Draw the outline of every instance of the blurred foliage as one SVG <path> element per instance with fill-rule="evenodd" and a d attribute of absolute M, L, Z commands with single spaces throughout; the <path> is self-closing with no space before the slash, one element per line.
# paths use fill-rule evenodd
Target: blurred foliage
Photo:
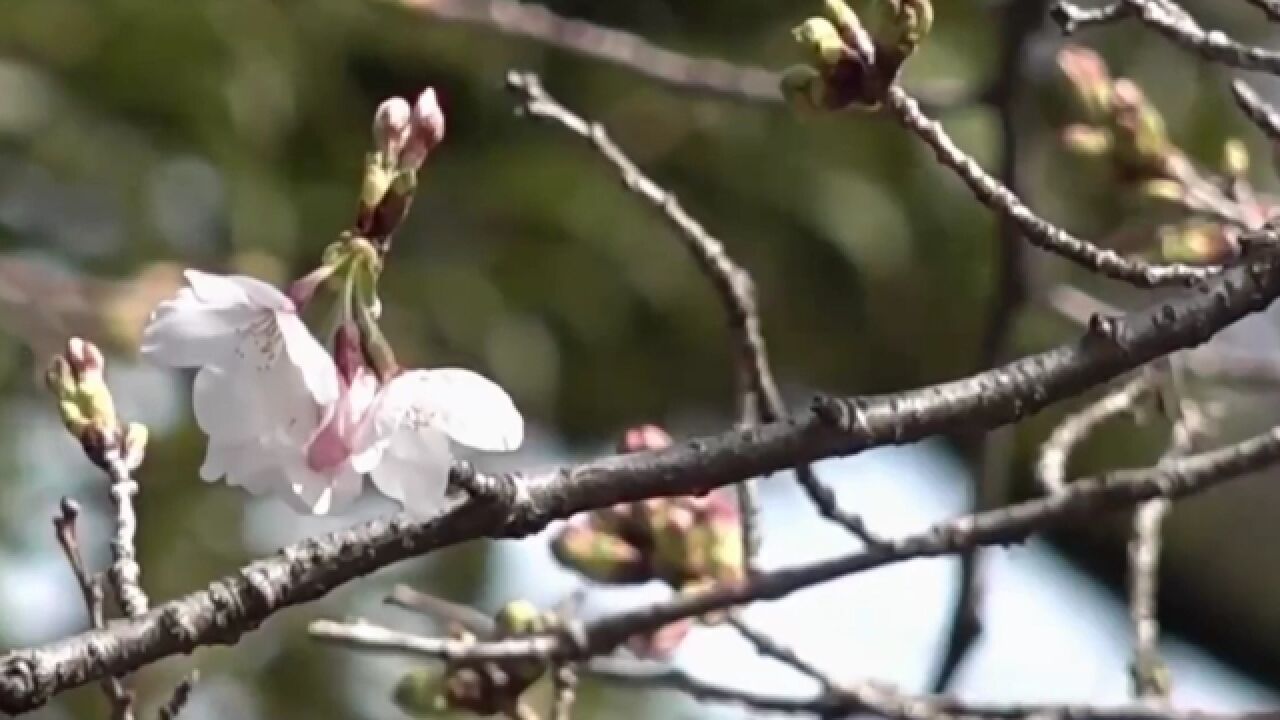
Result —
<path fill-rule="evenodd" d="M 81 332 L 128 353 L 145 310 L 176 283 L 175 267 L 237 268 L 280 282 L 313 268 L 323 247 L 352 221 L 370 118 L 380 99 L 436 86 L 449 119 L 448 138 L 423 172 L 421 191 L 384 281 L 385 327 L 406 364 L 460 364 L 486 372 L 508 387 L 530 419 L 590 448 L 636 421 L 663 420 L 693 431 L 722 427 L 733 405 L 723 316 L 710 289 L 656 215 L 631 197 L 579 140 L 515 117 L 500 82 L 510 67 L 534 68 L 565 103 L 604 123 L 632 157 L 675 193 L 755 276 L 776 371 L 798 404 L 810 392 L 882 392 L 949 379 L 973 370 L 993 276 L 994 221 L 915 141 L 886 121 L 868 116 L 797 119 L 785 110 L 688 95 L 536 44 L 423 18 L 381 1 L 211 0 L 6 0 L 0 8 L 0 244 L 13 272 L 0 272 L 0 302 L 9 336 L 0 347 L 0 382 L 9 398 L 26 398 L 52 333 Z M 224 489 L 193 495 L 189 485 L 202 452 L 201 438 L 190 424 L 156 438 L 144 472 L 142 558 L 148 585 L 158 599 L 191 590 L 236 567 L 254 551 L 241 541 L 243 498 Z M 1280 647 L 1258 649 L 1256 637 L 1280 637 L 1273 583 L 1248 570 L 1277 534 L 1255 486 L 1196 501 L 1175 516 L 1171 572 L 1180 591 L 1171 604 L 1204 609 L 1214 586 L 1218 611 L 1244 629 L 1221 634 L 1258 657 L 1280 658 Z M 350 656 L 306 641 L 304 621 L 351 598 L 345 590 L 327 605 L 283 615 L 237 649 L 202 651 L 198 660 L 213 687 L 229 678 L 247 683 L 226 697 L 228 717 L 246 706 L 270 717 L 379 717 L 336 681 Z M 1117 188 L 1105 170 L 1069 156 L 1056 139 L 1069 114 L 1052 58 L 1060 39 L 1046 22 L 1020 74 L 1026 85 L 1018 110 L 1030 204 L 1088 237 L 1107 237 L 1131 223 L 1141 206 Z M 797 62 L 788 29 L 813 9 L 763 0 L 596 2 L 565 0 L 547 4 L 563 14 L 632 30 L 677 49 L 773 68 Z M 1271 153 L 1230 105 L 1224 73 L 1127 24 L 1082 35 L 1119 73 L 1135 77 L 1167 119 L 1172 137 L 1200 162 L 1215 163 L 1227 136 L 1240 136 L 1259 159 Z M 990 110 L 970 101 L 995 72 L 997 1 L 938 2 L 934 32 L 906 68 L 904 82 L 927 98 L 946 98 L 941 118 L 960 144 L 992 167 L 998 133 Z M 483 596 L 487 550 L 476 544 L 395 571 L 460 600 Z M 1158 432 L 1139 438 L 1122 428 L 1092 446 L 1080 469 L 1149 461 L 1158 447 Z M 1144 302 L 1124 289 L 1079 276 L 1062 261 L 1032 255 L 1037 288 L 1068 279 L 1123 306 Z M 1193 2 L 1203 20 L 1258 42 L 1267 37 L 1246 3 Z M 1017 335 L 1020 352 L 1059 342 L 1075 329 L 1038 306 L 1023 314 Z M 1234 562 L 1223 562 L 1215 537 L 1224 522 L 1256 529 Z M 156 702 L 185 668 L 178 661 L 144 674 L 142 696 Z M 632 694 L 586 691 L 582 702 L 603 714 L 638 708 Z M 1022 430 L 1022 468 L 1054 419 L 1046 414 Z M 65 701 L 76 717 L 100 712 L 95 687 Z M 1260 188 L 1274 187 L 1268 163 L 1255 161 L 1251 172 Z M 90 279 L 73 291 L 56 282 L 78 274 Z M 6 526 L 5 543 L 34 543 Z M 394 672 L 373 681 L 387 697 Z"/>

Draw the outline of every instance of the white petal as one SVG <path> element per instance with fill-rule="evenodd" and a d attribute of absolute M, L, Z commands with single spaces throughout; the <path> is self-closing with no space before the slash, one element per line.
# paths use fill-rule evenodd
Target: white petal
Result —
<path fill-rule="evenodd" d="M 204 303 L 217 306 L 239 306 L 244 305 L 276 311 L 294 311 L 294 305 L 281 291 L 263 281 L 243 275 L 224 276 L 207 273 L 189 268 L 184 274 L 185 278 L 198 299 Z"/>
<path fill-rule="evenodd" d="M 388 438 L 402 428 L 434 428 L 444 432 L 458 443 L 485 451 L 510 451 L 519 447 L 523 438 L 523 420 L 508 394 L 494 382 L 469 370 L 457 368 L 409 371 L 393 379 L 386 387 L 375 411 L 374 428 L 376 438 Z"/>
<path fill-rule="evenodd" d="M 143 332 L 140 351 L 143 357 L 156 364 L 173 367 L 194 367 L 205 364 L 225 362 L 234 352 L 237 341 L 236 330 L 252 321 L 251 311 L 241 308 L 210 308 L 180 295 L 178 299 L 161 303 L 152 314 Z"/>
<path fill-rule="evenodd" d="M 284 448 L 266 446 L 254 437 L 240 442 L 231 442 L 215 439 L 210 440 L 204 463 L 200 469 L 200 476 L 207 481 L 214 481 L 225 476 L 228 485 L 241 487 L 256 496 L 268 492 L 289 492 L 289 486 L 283 469 L 287 456 L 283 453 Z"/>
<path fill-rule="evenodd" d="M 256 438 L 265 430 L 269 430 L 269 419 L 258 411 L 258 401 L 261 397 L 259 388 L 255 388 L 240 375 L 231 375 L 221 367 L 209 366 L 201 369 L 194 379 L 192 404 L 197 424 L 205 434 L 218 439 L 225 444 L 247 438 Z"/>
<path fill-rule="evenodd" d="M 280 333 L 284 350 L 290 361 L 301 373 L 301 377 L 312 397 L 318 404 L 327 405 L 336 401 L 340 390 L 336 365 L 331 356 L 296 315 L 287 313 L 277 313 L 274 318 Z"/>
<path fill-rule="evenodd" d="M 374 470 L 382 459 L 384 455 L 384 451 L 385 443 L 380 443 L 367 448 L 362 451 L 354 453 L 350 458 L 350 462 L 353 469 L 357 472 L 363 474 L 367 474 Z"/>
<path fill-rule="evenodd" d="M 419 517 L 431 517 L 444 507 L 448 476 L 452 461 L 448 441 L 443 434 L 429 430 L 416 432 L 404 430 L 392 437 L 387 451 L 370 475 L 377 489 L 385 495 L 401 503 L 406 510 Z"/>

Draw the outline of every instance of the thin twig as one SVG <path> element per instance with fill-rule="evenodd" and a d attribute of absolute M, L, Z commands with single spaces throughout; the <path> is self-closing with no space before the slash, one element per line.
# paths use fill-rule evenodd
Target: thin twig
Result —
<path fill-rule="evenodd" d="M 159 720 L 175 720 L 187 706 L 195 684 L 199 681 L 199 670 L 193 670 L 185 679 L 176 686 L 170 698 L 160 709 L 158 715 Z"/>
<path fill-rule="evenodd" d="M 591 679 L 623 687 L 669 690 L 685 694 L 698 701 L 738 705 L 762 712 L 830 718 L 867 714 L 898 720 L 1280 720 L 1280 713 L 1268 712 L 1217 714 L 1201 711 L 1137 705 L 1041 704 L 973 704 L 943 696 L 912 696 L 884 683 L 866 682 L 844 687 L 835 687 L 811 697 L 794 697 L 762 694 L 749 689 L 731 688 L 706 682 L 677 667 L 640 664 L 603 658 L 585 666 L 579 671 Z"/>
<path fill-rule="evenodd" d="M 1077 445 L 1089 437 L 1095 429 L 1112 418 L 1133 411 L 1134 407 L 1154 389 L 1154 375 L 1150 372 L 1142 372 L 1122 386 L 1110 392 L 1081 410 L 1066 417 L 1052 432 L 1042 446 L 1036 468 L 1036 478 L 1043 492 L 1054 495 L 1067 489 L 1067 467 L 1071 454 Z"/>
<path fill-rule="evenodd" d="M 468 606 L 452 602 L 430 594 L 421 592 L 405 584 L 397 584 L 385 599 L 386 603 L 426 615 L 436 622 L 444 625 L 455 624 L 472 634 L 483 637 L 493 635 L 496 630 L 495 621 L 490 617 Z"/>
<path fill-rule="evenodd" d="M 1113 251 L 1076 237 L 1037 215 L 1009 188 L 986 172 L 977 161 L 960 149 L 937 121 L 924 114 L 917 101 L 896 84 L 888 90 L 887 107 L 896 120 L 932 148 L 939 162 L 957 175 L 981 203 L 1016 225 L 1033 245 L 1066 258 L 1091 271 L 1141 287 L 1150 287 L 1173 284 L 1194 285 L 1219 272 L 1220 268 L 1175 264 L 1155 265 L 1137 258 L 1127 258 Z"/>
<path fill-rule="evenodd" d="M 70 498 L 62 498 L 59 513 L 53 520 L 57 540 L 77 581 L 86 609 L 91 628 L 98 629 L 105 627 L 104 599 L 101 584 L 87 570 L 80 547 L 77 524 L 80 511 L 79 504 Z M 112 719 L 117 720 L 130 720 L 134 719 L 133 696 L 120 679 L 115 677 L 106 677 L 100 684 L 112 708 Z"/>
<path fill-rule="evenodd" d="M 1142 700 L 1158 701 L 1167 699 L 1169 691 L 1168 672 L 1159 653 L 1159 625 L 1157 611 L 1157 592 L 1162 523 L 1171 506 L 1169 499 L 1157 498 L 1143 503 L 1134 514 L 1133 529 L 1128 549 L 1129 561 L 1129 597 L 1130 617 L 1134 630 L 1134 656 L 1132 669 L 1135 695 Z"/>
<path fill-rule="evenodd" d="M 1022 191 L 1016 110 L 1020 99 L 1026 46 L 1041 24 L 1046 0 L 1009 0 L 1000 11 L 1000 41 L 998 69 L 981 99 L 995 112 L 999 135 L 999 179 L 1016 195 Z M 995 286 L 988 301 L 976 365 L 977 372 L 993 366 L 1008 358 L 1015 322 L 1028 299 L 1027 252 L 1019 227 L 1007 217 L 1000 217 L 995 238 Z M 985 594 L 984 562 L 980 550 L 961 555 L 958 589 L 954 597 L 946 638 L 933 675 L 932 688 L 939 693 L 948 687 L 982 631 L 982 607 Z M 973 511 L 988 510 L 1003 502 L 1014 449 L 1013 429 L 1001 428 L 989 433 L 966 433 L 957 438 L 964 454 L 968 456 L 973 486 Z"/>
<path fill-rule="evenodd" d="M 1245 80 L 1237 79 L 1232 84 L 1233 97 L 1242 111 L 1258 128 L 1266 137 L 1274 143 L 1280 143 L 1280 113 L 1260 96 Z"/>
<path fill-rule="evenodd" d="M 1163 523 L 1173 507 L 1168 498 L 1154 498 L 1141 504 L 1134 514 L 1128 551 L 1129 567 L 1129 611 L 1134 633 L 1134 654 L 1131 668 L 1134 694 L 1139 700 L 1154 704 L 1167 703 L 1171 690 L 1171 678 L 1159 650 L 1158 586 Z M 1174 397 L 1171 399 L 1173 419 L 1169 446 L 1161 462 L 1175 461 L 1193 453 L 1195 437 L 1201 428 L 1189 408 L 1189 402 L 1178 380 L 1179 376 L 1175 371 L 1171 376 Z"/>
<path fill-rule="evenodd" d="M 1121 0 L 1116 0 L 1108 4 L 1093 8 L 1083 8 L 1072 2 L 1061 0 L 1050 7 L 1050 15 L 1059 26 L 1065 34 L 1072 34 L 1078 30 L 1087 26 L 1105 24 L 1117 21 L 1127 16 L 1130 8 Z"/>
<path fill-rule="evenodd" d="M 434 19 L 477 25 L 512 36 L 528 38 L 552 47 L 616 65 L 680 90 L 713 94 L 732 99 L 752 102 L 781 103 L 777 74 L 762 68 L 735 65 L 716 59 L 691 57 L 657 46 L 635 34 L 560 16 L 539 5 L 508 0 L 391 0 L 397 4 Z"/>
<path fill-rule="evenodd" d="M 803 658 L 792 648 L 755 628 L 745 621 L 740 611 L 734 611 L 729 614 L 729 622 L 742 637 L 749 642 L 760 655 L 772 658 L 794 669 L 818 682 L 825 693 L 838 685 L 828 674 Z"/>
<path fill-rule="evenodd" d="M 522 111 L 530 117 L 554 123 L 589 142 L 616 170 L 624 186 L 660 211 L 716 291 L 726 314 L 734 345 L 742 420 L 748 426 L 785 419 L 787 412 L 770 365 L 758 310 L 754 284 L 748 272 L 730 257 L 723 243 L 687 212 L 676 197 L 649 177 L 612 141 L 604 127 L 573 112 L 548 93 L 536 74 L 512 72 L 508 77 L 508 87 L 520 97 Z M 841 510 L 832 492 L 806 464 L 795 469 L 797 479 L 822 514 L 868 544 L 880 542 L 862 520 Z M 758 528 L 758 503 L 753 481 L 749 480 L 738 486 L 739 505 L 744 526 L 743 538 L 745 555 L 752 568 L 760 543 Z"/>
<path fill-rule="evenodd" d="M 1197 54 L 1204 59 L 1242 69 L 1268 72 L 1274 74 L 1280 73 L 1280 52 L 1240 43 L 1219 30 L 1206 30 L 1184 9 L 1170 0 L 1123 0 L 1132 15 L 1137 17 L 1148 26 L 1173 42 Z"/>
<path fill-rule="evenodd" d="M 106 455 L 106 467 L 111 482 L 110 493 L 116 516 L 116 528 L 111 544 L 113 560 L 108 577 L 126 615 L 131 618 L 141 617 L 147 613 L 149 604 L 148 598 L 140 585 L 141 570 L 136 558 L 135 541 L 137 522 L 133 500 L 138 491 L 138 486 L 118 449 L 110 449 Z"/>
<path fill-rule="evenodd" d="M 1280 22 L 1280 0 L 1245 0 L 1267 16 L 1269 20 L 1276 22 Z"/>
<path fill-rule="evenodd" d="M 550 716 L 550 720 L 571 720 L 573 706 L 576 700 L 576 694 L 579 678 L 576 667 L 572 664 L 564 664 L 555 668 L 553 675 L 555 690 Z"/>

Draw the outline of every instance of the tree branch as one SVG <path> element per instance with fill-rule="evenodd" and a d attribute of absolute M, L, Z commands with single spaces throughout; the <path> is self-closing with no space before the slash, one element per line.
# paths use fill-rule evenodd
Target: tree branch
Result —
<path fill-rule="evenodd" d="M 1052 13 L 1065 32 L 1070 33 L 1081 26 L 1115 21 L 1132 15 L 1164 37 L 1207 60 L 1246 70 L 1252 70 L 1280 74 L 1280 52 L 1239 43 L 1220 30 L 1206 30 L 1183 8 L 1171 0 L 1120 0 L 1097 10 L 1084 10 L 1069 2 L 1059 2 Z"/>
<path fill-rule="evenodd" d="M 100 580 L 89 572 L 85 564 L 79 542 L 77 525 L 80 512 L 79 505 L 70 498 L 63 498 L 59 511 L 53 521 L 56 538 L 77 581 L 86 609 L 91 629 L 102 629 L 105 625 L 104 596 Z M 113 720 L 134 720 L 134 697 L 119 678 L 110 675 L 101 681 L 102 688 L 111 706 Z"/>
<path fill-rule="evenodd" d="M 728 255 L 725 245 L 684 209 L 677 197 L 649 177 L 614 143 L 603 126 L 572 112 L 547 92 L 536 74 L 512 72 L 506 84 L 519 98 L 522 112 L 532 118 L 557 125 L 590 143 L 616 171 L 625 187 L 658 209 L 714 288 L 728 320 L 736 365 L 743 424 L 748 425 L 782 420 L 788 414 L 769 362 L 753 281 L 748 272 Z M 880 541 L 859 517 L 841 510 L 833 493 L 807 464 L 795 467 L 796 478 L 820 513 L 869 545 Z M 760 545 L 757 501 L 752 480 L 738 485 L 745 555 L 751 568 Z"/>
<path fill-rule="evenodd" d="M 493 477 L 477 476 L 469 485 L 485 492 L 455 505 L 433 520 L 417 523 L 402 515 L 297 543 L 213 583 L 206 589 L 169 602 L 139 618 L 116 621 L 104 630 L 90 631 L 40 647 L 13 650 L 0 656 L 0 711 L 15 713 L 39 707 L 55 693 L 206 645 L 231 644 L 282 609 L 323 597 L 330 589 L 398 561 L 470 539 L 487 536 L 520 537 L 581 511 L 654 497 L 697 493 L 827 457 L 853 454 L 871 447 L 912 442 L 965 428 L 994 427 L 1019 420 L 1056 401 L 1117 377 L 1165 354 L 1205 342 L 1221 328 L 1270 305 L 1280 293 L 1280 261 L 1263 255 L 1228 271 L 1184 297 L 1123 318 L 1095 318 L 1082 339 L 962 380 L 890 395 L 845 399 L 821 398 L 807 415 L 684 442 L 664 450 L 609 457 L 577 465 Z M 1025 521 L 1045 521 L 1041 513 L 1022 510 L 1002 533 L 1025 529 Z M 874 547 L 864 558 L 874 566 L 892 549 Z M 933 544 L 911 546 L 914 552 L 953 546 Z M 1080 501 L 1055 498 L 1045 502 L 1072 503 Z"/>
<path fill-rule="evenodd" d="M 1244 80 L 1236 79 L 1232 85 L 1233 96 L 1239 108 L 1258 128 L 1268 139 L 1274 143 L 1280 142 L 1280 114 L 1268 103 Z"/>
<path fill-rule="evenodd" d="M 1154 389 L 1153 379 L 1150 373 L 1143 373 L 1077 412 L 1066 417 L 1052 432 L 1042 446 L 1035 473 L 1037 481 L 1045 494 L 1054 494 L 1064 491 L 1067 486 L 1067 467 L 1071 454 L 1079 443 L 1085 440 L 1098 427 L 1112 418 L 1132 411 L 1135 405 Z"/>
<path fill-rule="evenodd" d="M 126 615 L 132 618 L 140 617 L 147 612 L 149 603 L 147 596 L 140 586 L 141 572 L 134 547 L 137 523 L 133 500 L 138 491 L 138 486 L 118 448 L 106 451 L 106 468 L 111 483 L 110 494 L 116 513 L 116 529 L 111 544 L 113 563 L 108 573 L 108 577 Z"/>
<path fill-rule="evenodd" d="M 1086 26 L 1111 23 L 1124 18 L 1128 14 L 1129 9 L 1122 0 L 1115 0 L 1109 4 L 1093 8 L 1083 8 L 1072 2 L 1061 0 L 1050 7 L 1050 15 L 1059 25 L 1064 33 L 1069 35 Z"/>
<path fill-rule="evenodd" d="M 713 94 L 736 100 L 767 103 L 781 103 L 777 73 L 761 68 L 735 65 L 714 59 L 695 58 L 657 46 L 637 35 L 559 16 L 539 5 L 503 0 L 391 0 L 397 4 L 434 19 L 478 25 L 513 36 L 527 38 L 563 50 L 621 67 L 680 90 Z"/>
<path fill-rule="evenodd" d="M 1280 22 L 1280 0 L 1245 0 L 1266 15 L 1268 19 L 1274 22 Z"/>
<path fill-rule="evenodd" d="M 1046 0 L 1007 0 L 1000 13 L 1000 53 L 996 73 L 982 99 L 996 114 L 999 136 L 999 178 L 1014 195 L 1021 194 L 1019 144 L 1016 111 L 1020 96 L 1024 51 L 1041 24 Z M 1000 218 L 996 235 L 995 286 L 987 305 L 975 371 L 985 370 L 1008 358 L 1015 321 L 1028 298 L 1026 246 L 1017 225 L 1006 217 Z M 984 596 L 983 557 L 974 552 L 963 554 L 958 568 L 960 580 L 952 609 L 947 636 L 931 686 L 938 693 L 946 689 L 982 631 L 982 608 Z M 961 435 L 958 443 L 969 459 L 973 488 L 973 511 L 989 509 L 1002 501 L 1013 454 L 1012 430 L 1004 428 L 984 436 Z"/>
<path fill-rule="evenodd" d="M 1138 258 L 1127 258 L 1113 251 L 1076 237 L 1035 214 L 1020 198 L 1001 182 L 989 174 L 971 157 L 958 147 L 939 123 L 925 114 L 916 100 L 896 84 L 889 89 L 886 106 L 897 121 L 932 148 L 938 161 L 957 174 L 978 200 L 1003 218 L 1016 225 L 1027 239 L 1035 246 L 1063 257 L 1091 271 L 1141 287 L 1150 287 L 1173 284 L 1194 285 L 1218 272 L 1218 268 L 1176 264 L 1154 265 Z"/>
<path fill-rule="evenodd" d="M 1077 481 L 1064 492 L 996 510 L 967 515 L 937 524 L 923 532 L 890 541 L 886 545 L 827 560 L 765 572 L 738 586 L 721 586 L 701 594 L 679 596 L 668 601 L 619 612 L 589 621 L 569 623 L 562 631 L 489 641 L 462 641 L 452 638 L 431 638 L 408 635 L 364 622 L 350 624 L 319 621 L 311 625 L 312 636 L 361 648 L 396 652 L 457 662 L 497 662 L 525 659 L 545 659 L 555 662 L 584 661 L 613 651 L 635 635 L 650 632 L 669 623 L 754 602 L 780 599 L 796 591 L 851 575 L 910 560 L 952 554 L 970 547 L 1013 544 L 1035 533 L 1071 520 L 1160 498 L 1171 500 L 1204 491 L 1280 461 L 1280 425 L 1266 432 L 1236 444 L 1201 454 L 1172 459 L 1151 468 L 1118 471 Z"/>

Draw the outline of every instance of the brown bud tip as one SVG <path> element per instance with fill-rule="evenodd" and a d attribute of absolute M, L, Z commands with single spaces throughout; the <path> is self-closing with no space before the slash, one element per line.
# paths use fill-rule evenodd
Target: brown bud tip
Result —
<path fill-rule="evenodd" d="M 81 510 L 78 502 L 70 497 L 64 497 L 61 502 L 60 507 L 61 513 L 63 517 L 69 520 L 73 520 L 79 516 Z"/>

